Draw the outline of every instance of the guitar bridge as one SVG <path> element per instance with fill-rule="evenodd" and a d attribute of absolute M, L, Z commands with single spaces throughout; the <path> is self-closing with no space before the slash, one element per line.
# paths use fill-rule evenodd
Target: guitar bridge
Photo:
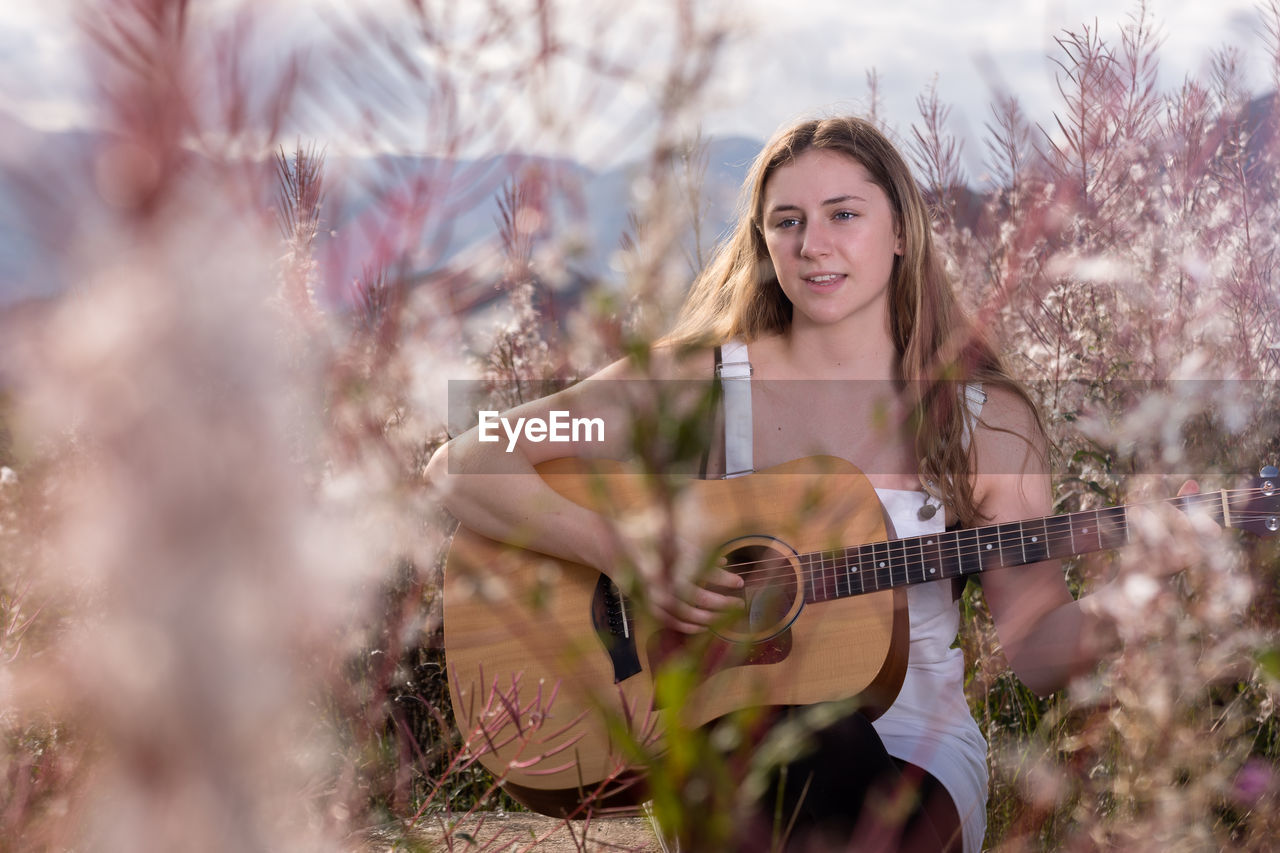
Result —
<path fill-rule="evenodd" d="M 613 665 L 614 671 L 614 683 L 619 683 L 641 672 L 642 668 L 639 660 L 635 642 L 634 622 L 628 610 L 627 599 L 607 575 L 600 574 L 592 601 L 592 625 Z"/>

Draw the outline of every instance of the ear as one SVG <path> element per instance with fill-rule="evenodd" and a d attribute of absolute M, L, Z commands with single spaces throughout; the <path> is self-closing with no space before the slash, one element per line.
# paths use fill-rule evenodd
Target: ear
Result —
<path fill-rule="evenodd" d="M 902 256 L 904 253 L 904 241 L 900 229 L 896 234 L 896 239 L 894 251 L 894 255 Z"/>

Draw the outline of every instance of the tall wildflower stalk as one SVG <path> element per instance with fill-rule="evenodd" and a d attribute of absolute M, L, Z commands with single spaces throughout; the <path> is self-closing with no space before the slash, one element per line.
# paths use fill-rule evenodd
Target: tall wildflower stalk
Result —
<path fill-rule="evenodd" d="M 1276 460 L 1276 362 L 1266 349 L 1275 338 L 1274 281 L 1275 229 L 1257 224 L 1277 221 L 1275 117 L 1258 118 L 1271 96 L 1249 100 L 1241 83 L 1239 50 L 1217 52 L 1207 79 L 1189 78 L 1169 93 L 1158 88 L 1159 28 L 1142 3 L 1110 42 L 1096 22 L 1057 37 L 1060 107 L 1054 124 L 1032 135 L 1015 97 L 998 95 L 987 131 L 988 169 L 997 180 L 972 231 L 942 219 L 937 224 L 974 311 L 989 319 L 1013 365 L 1043 406 L 1056 458 L 1057 507 L 1068 511 L 1169 493 L 1185 475 L 1215 488 Z M 1042 700 L 1019 687 L 1000 663 L 1000 647 L 980 595 L 971 588 L 964 602 L 977 627 L 963 638 L 974 667 L 970 698 L 992 746 L 993 779 L 988 844 L 1014 849 L 1047 845 L 1264 849 L 1276 830 L 1272 816 L 1277 786 L 1274 649 L 1277 645 L 1275 548 L 1216 538 L 1166 540 L 1167 530 L 1151 530 L 1118 556 L 1068 566 L 1070 581 L 1085 592 L 1114 577 L 1105 606 L 1124 639 L 1123 652 L 1062 695 Z M 1192 565 L 1177 583 L 1147 577 L 1152 565 L 1187 560 Z M 918 137 L 941 151 L 935 111 L 925 99 Z M 1140 485 L 1138 473 L 1164 475 Z"/>
<path fill-rule="evenodd" d="M 324 194 L 323 179 L 324 154 L 313 145 L 306 148 L 298 145 L 290 157 L 281 146 L 274 159 L 278 187 L 276 212 L 288 254 L 284 260 L 280 295 L 292 312 L 301 317 L 312 317 L 317 310 L 315 289 L 317 275 L 314 248 L 321 221 L 321 212 Z"/>

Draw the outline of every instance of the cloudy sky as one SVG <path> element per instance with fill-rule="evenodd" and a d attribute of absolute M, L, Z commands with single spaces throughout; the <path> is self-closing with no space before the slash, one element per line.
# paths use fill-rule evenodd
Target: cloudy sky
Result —
<path fill-rule="evenodd" d="M 723 68 L 738 90 L 735 106 L 721 120 L 743 129 L 776 125 L 810 104 L 838 103 L 852 91 L 860 98 L 865 92 L 865 69 L 874 67 L 880 77 L 886 111 L 899 127 L 914 119 L 915 98 L 936 75 L 940 100 L 954 105 L 953 118 L 979 126 L 986 120 L 992 84 L 1002 85 L 1020 96 L 1029 114 L 1047 119 L 1043 108 L 1055 103 L 1054 67 L 1048 57 L 1062 55 L 1053 38 L 1065 30 L 1096 25 L 1114 44 L 1121 25 L 1136 11 L 1138 4 L 1103 0 L 903 0 L 871 4 L 834 0 L 752 0 L 753 14 L 760 23 L 753 35 L 734 47 Z M 1253 0 L 1149 0 L 1147 5 L 1163 39 L 1160 57 L 1165 84 L 1177 84 L 1186 75 L 1202 71 L 1213 50 L 1230 43 L 1251 54 L 1250 83 L 1261 89 L 1267 80 L 1259 13 Z"/>
<path fill-rule="evenodd" d="M 867 69 L 878 71 L 884 114 L 891 124 L 904 132 L 915 117 L 915 99 L 935 78 L 940 99 L 953 107 L 952 122 L 961 136 L 981 133 L 993 84 L 1017 93 L 1031 119 L 1050 126 L 1056 101 L 1052 56 L 1061 54 L 1052 39 L 1067 29 L 1095 23 L 1105 37 L 1113 38 L 1137 4 L 1102 0 L 902 0 L 872 4 L 840 0 L 723 0 L 737 31 L 724 49 L 709 86 L 712 93 L 702 118 L 705 133 L 767 137 L 781 122 L 816 111 L 866 108 Z M 54 130 L 86 123 L 88 82 L 75 60 L 75 28 L 68 24 L 77 0 L 0 0 L 0 110 L 42 129 Z M 1149 0 L 1148 6 L 1164 40 L 1160 56 L 1163 82 L 1173 86 L 1186 75 L 1202 73 L 1214 48 L 1236 45 L 1246 57 L 1247 82 L 1254 92 L 1271 87 L 1258 4 L 1251 0 Z M 276 14 L 275 39 L 303 44 L 325 33 L 316 10 L 362 6 L 388 13 L 402 9 L 404 0 L 253 0 L 254 11 L 271 10 Z M 562 5 L 599 17 L 615 14 L 646 15 L 661 28 L 671 0 L 560 0 Z M 195 0 L 193 6 L 210 15 L 248 5 L 249 0 Z M 642 26 L 629 47 L 626 34 L 614 36 L 623 50 L 644 51 L 647 37 Z M 635 91 L 611 104 L 615 110 L 641 106 L 645 93 Z M 480 8 L 477 0 L 452 0 L 457 9 Z M 520 8 L 533 0 L 506 0 L 506 6 Z"/>

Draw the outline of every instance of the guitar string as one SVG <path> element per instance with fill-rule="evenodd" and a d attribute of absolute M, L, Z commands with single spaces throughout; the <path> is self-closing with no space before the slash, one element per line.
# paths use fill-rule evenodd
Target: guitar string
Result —
<path fill-rule="evenodd" d="M 1038 541 L 1025 545 L 1019 540 L 989 543 L 974 541 L 945 546 L 899 540 L 888 545 L 884 542 L 827 551 L 810 552 L 798 555 L 779 556 L 734 564 L 727 568 L 748 579 L 771 572 L 770 568 L 751 568 L 740 572 L 739 567 L 781 563 L 795 558 L 801 565 L 800 576 L 806 579 L 831 577 L 835 580 L 839 574 L 869 574 L 876 575 L 901 573 L 907 583 L 926 581 L 938 577 L 924 574 L 925 569 L 931 567 L 945 570 L 941 577 L 957 577 L 976 572 L 955 571 L 958 563 L 967 557 L 981 559 L 983 554 L 1001 554 L 1008 551 L 1044 551 L 1043 560 L 1061 559 L 1053 554 L 1056 546 L 1073 541 L 1070 531 L 1038 537 Z M 1076 550 L 1073 546 L 1066 557 L 1103 550 L 1109 550 L 1126 545 L 1130 525 L 1126 523 L 1105 524 L 1101 533 L 1102 542 L 1099 546 Z M 999 568 L 1030 564 L 1041 560 L 1026 559 L 1006 564 L 1002 557 Z M 885 546 L 877 553 L 858 553 L 877 546 Z M 1108 544 L 1107 539 L 1122 537 L 1126 540 Z M 1081 535 L 1093 537 L 1100 535 L 1095 530 Z M 832 563 L 823 565 L 821 559 L 832 559 Z M 1258 514 L 1257 519 L 1266 518 L 1269 514 Z M 982 571 L 998 566 L 982 566 Z M 903 566 L 904 558 L 910 565 Z"/>
<path fill-rule="evenodd" d="M 999 527 L 1006 525 L 988 525 L 981 528 L 973 528 L 957 531 L 944 531 L 933 535 L 940 539 L 949 539 L 958 544 L 962 537 L 973 541 L 944 547 L 921 541 L 932 535 L 928 534 L 811 552 L 796 556 L 800 558 L 818 555 L 840 555 L 866 548 L 887 547 L 899 556 L 907 550 L 926 547 L 935 548 L 938 554 L 948 556 L 969 551 L 989 551 L 986 540 L 979 542 L 977 537 L 987 530 L 987 537 L 996 536 L 995 547 L 1003 547 Z M 1098 531 L 1091 532 L 1068 525 L 1070 518 L 1092 514 L 1100 521 L 1105 533 L 1127 532 L 1129 525 L 1126 511 L 1136 505 L 1129 505 L 1076 512 L 1004 524 L 1022 528 L 1041 522 L 1056 522 L 1054 531 L 1046 523 L 1044 541 L 1057 543 L 1070 540 L 1077 532 L 1086 536 L 1096 536 Z M 1222 504 L 1220 494 L 1185 496 L 1186 503 L 1204 504 L 1217 508 Z M 1265 519 L 1273 513 L 1257 513 L 1252 515 L 1247 511 L 1232 512 L 1233 517 L 1240 519 Z M 1025 547 L 1025 535 L 1005 534 L 1010 540 L 1008 547 Z M 766 559 L 734 563 L 734 568 L 778 561 L 779 556 Z M 1100 516 L 1109 512 L 1115 515 L 1117 519 L 1105 519 Z M 1249 490 L 1237 490 L 1231 494 L 1238 496 Z M 1105 546 L 1090 550 L 1106 550 Z M 1189 498 L 1202 498 L 1196 502 Z"/>
<path fill-rule="evenodd" d="M 889 574 L 888 583 L 877 582 L 877 588 L 887 588 L 932 580 L 964 576 L 978 572 L 956 571 L 958 563 L 966 557 L 975 558 L 982 562 L 982 554 L 998 554 L 1005 550 L 1021 550 L 1021 544 L 1007 543 L 989 549 L 976 544 L 936 549 L 937 565 L 932 567 L 943 570 L 942 575 L 925 575 L 923 570 L 932 563 L 911 552 L 922 546 L 912 545 L 894 545 L 874 557 L 863 554 L 864 559 L 857 559 L 847 555 L 863 548 L 886 543 L 867 543 L 867 545 L 825 552 L 833 556 L 838 562 L 827 565 L 815 564 L 814 556 L 824 552 L 811 552 L 795 557 L 802 564 L 798 575 L 807 583 L 819 578 L 825 586 L 827 577 L 839 584 L 839 574 L 879 577 Z M 1105 528 L 1103 537 L 1117 537 L 1124 533 L 1126 541 L 1105 542 L 1099 547 L 1071 551 L 1065 557 L 1117 548 L 1131 543 L 1127 542 L 1128 525 L 1118 524 Z M 747 579 L 770 573 L 770 568 L 736 571 L 741 565 L 760 565 L 790 560 L 784 556 L 735 564 L 727 568 Z M 1052 553 L 1055 545 L 1070 541 L 1070 535 L 1046 536 L 1037 546 L 1046 552 L 1042 560 L 1061 559 Z M 1014 567 L 1042 561 L 1029 559 L 1006 563 L 1001 558 L 1000 565 L 983 565 L 980 571 L 1001 567 Z M 904 557 L 911 565 L 903 566 Z M 1260 514 L 1257 518 L 1265 518 L 1267 514 Z"/>
<path fill-rule="evenodd" d="M 891 561 L 899 561 L 911 551 L 922 553 L 924 548 L 932 549 L 931 557 L 943 561 L 988 553 L 1007 548 L 1026 550 L 1026 532 L 1006 534 L 1011 541 L 1005 543 L 999 531 L 1000 524 L 958 531 L 945 531 L 937 534 L 938 540 L 949 539 L 950 543 L 926 544 L 924 540 L 929 534 L 901 539 L 794 555 L 796 559 L 807 563 L 799 574 L 810 579 L 829 574 L 832 568 L 848 571 L 852 564 L 836 567 L 812 566 L 813 557 L 826 555 L 847 562 L 851 554 L 867 549 L 879 547 L 886 549 L 875 560 L 887 564 L 871 571 L 892 570 Z M 1076 534 L 1087 536 L 1115 536 L 1129 532 L 1128 509 L 1138 506 L 1158 506 L 1158 503 L 1111 507 L 1006 523 L 1021 528 L 1043 522 L 1046 532 L 1030 545 L 1048 552 L 1055 545 L 1071 541 Z M 1201 505 L 1221 509 L 1222 495 L 1216 492 L 1185 496 L 1164 503 L 1171 505 L 1181 501 L 1184 511 Z M 730 568 L 743 577 L 767 573 L 769 568 L 738 571 L 743 567 L 777 563 L 781 560 L 790 561 L 786 555 L 734 563 Z M 1071 526 L 1070 519 L 1093 514 L 1100 523 L 1092 533 Z M 1261 520 L 1276 514 L 1244 510 L 1231 512 L 1232 518 L 1244 521 Z M 1230 500 L 1264 492 L 1261 487 L 1227 491 Z M 1103 546 L 1071 554 L 1108 549 L 1113 546 Z M 1114 521 L 1104 518 L 1108 511 L 1118 517 Z M 913 557 L 912 562 L 926 565 L 922 557 Z M 984 530 L 987 540 L 978 541 Z M 972 541 L 961 542 L 962 537 Z M 996 541 L 988 542 L 993 535 Z"/>
<path fill-rule="evenodd" d="M 873 560 L 850 559 L 827 565 L 815 564 L 810 553 L 801 555 L 800 568 L 796 574 L 798 583 L 808 586 L 820 586 L 825 594 L 828 585 L 834 585 L 838 598 L 840 588 L 854 591 L 853 576 L 858 578 L 858 592 L 871 592 L 937 580 L 964 577 L 997 568 L 1010 568 L 1061 558 L 1052 553 L 1053 540 L 1046 540 L 1043 559 L 1016 560 L 1006 564 L 1002 558 L 998 564 L 986 565 L 982 555 L 1001 553 L 995 550 L 959 549 L 941 554 L 935 565 L 914 555 L 908 555 L 908 548 L 895 548 Z M 733 572 L 750 581 L 757 575 L 768 575 L 772 570 L 767 568 Z M 1126 541 L 1118 541 L 1085 551 L 1071 552 L 1068 556 L 1100 550 L 1109 550 L 1130 544 Z M 977 560 L 982 566 L 976 571 L 964 571 L 959 562 L 967 557 Z M 1115 535 L 1128 532 L 1124 526 L 1111 528 Z M 753 564 L 777 562 L 786 558 L 752 561 Z M 926 568 L 937 568 L 939 573 L 925 574 Z M 1070 541 L 1065 537 L 1060 537 L 1057 542 Z M 903 565 L 904 556 L 911 565 Z M 869 575 L 873 581 L 865 580 Z"/>

